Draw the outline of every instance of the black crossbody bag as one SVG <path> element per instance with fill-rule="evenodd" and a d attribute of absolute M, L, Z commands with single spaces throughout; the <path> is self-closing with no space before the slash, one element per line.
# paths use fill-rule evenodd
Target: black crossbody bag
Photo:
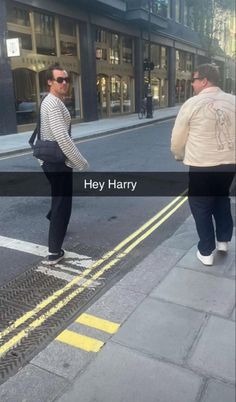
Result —
<path fill-rule="evenodd" d="M 56 141 L 44 140 L 41 139 L 40 133 L 40 129 L 41 125 L 40 120 L 41 104 L 45 97 L 41 100 L 37 121 L 36 127 L 34 131 L 29 140 L 30 145 L 33 150 L 33 156 L 45 162 L 54 163 L 64 163 L 66 159 L 66 157 L 62 151 L 60 147 Z M 70 127 L 70 131 L 71 131 L 71 125 Z M 35 141 L 36 138 L 36 143 Z M 70 136 L 70 132 L 69 133 Z"/>

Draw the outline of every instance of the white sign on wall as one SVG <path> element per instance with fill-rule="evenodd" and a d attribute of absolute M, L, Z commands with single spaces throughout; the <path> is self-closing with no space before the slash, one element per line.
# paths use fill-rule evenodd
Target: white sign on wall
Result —
<path fill-rule="evenodd" d="M 20 56 L 20 40 L 21 39 L 17 38 L 6 39 L 7 52 L 7 56 L 9 57 L 13 57 Z"/>

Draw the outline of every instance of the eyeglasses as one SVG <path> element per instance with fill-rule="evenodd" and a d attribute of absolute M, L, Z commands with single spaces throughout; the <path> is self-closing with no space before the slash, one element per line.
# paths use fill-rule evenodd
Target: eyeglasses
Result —
<path fill-rule="evenodd" d="M 193 84 L 195 80 L 201 80 L 204 78 L 197 77 L 193 77 L 191 80 L 191 81 Z"/>
<path fill-rule="evenodd" d="M 62 84 L 64 82 L 68 84 L 70 81 L 69 77 L 57 77 L 56 79 L 52 79 L 55 81 L 60 84 Z"/>

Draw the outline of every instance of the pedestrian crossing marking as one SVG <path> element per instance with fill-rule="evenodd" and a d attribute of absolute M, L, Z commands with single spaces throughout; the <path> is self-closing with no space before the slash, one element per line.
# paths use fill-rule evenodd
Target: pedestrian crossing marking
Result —
<path fill-rule="evenodd" d="M 85 313 L 81 315 L 74 322 L 78 323 L 97 329 L 106 332 L 110 334 L 113 334 L 117 332 L 120 326 L 120 324 L 106 320 L 100 318 L 92 315 L 86 314 Z"/>
<path fill-rule="evenodd" d="M 82 349 L 88 352 L 97 352 L 101 349 L 104 344 L 104 342 L 95 339 L 84 335 L 79 334 L 73 331 L 67 330 L 65 330 L 55 339 L 63 343 L 65 343 L 71 346 Z"/>
<path fill-rule="evenodd" d="M 44 259 L 41 263 L 43 264 L 36 267 L 36 271 L 40 272 L 46 275 L 53 276 L 56 278 L 62 279 L 69 283 L 71 281 L 78 275 L 82 274 L 81 268 L 89 269 L 95 262 L 92 258 L 88 256 L 75 253 L 76 252 L 65 251 L 65 257 L 62 262 L 55 265 L 52 270 L 49 266 L 44 266 Z M 46 257 L 48 253 L 48 247 L 38 244 L 3 236 L 0 236 L 0 248 L 2 247 L 31 254 L 42 257 Z M 99 283 L 94 283 L 95 287 Z M 62 271 L 69 271 L 65 272 Z M 75 268 L 78 267 L 78 269 Z"/>
<path fill-rule="evenodd" d="M 0 236 L 0 247 L 8 248 L 11 249 L 31 254 L 43 257 L 46 257 L 48 253 L 48 247 L 44 246 L 34 243 L 3 236 Z M 82 266 L 87 268 L 87 267 L 91 266 L 94 262 L 89 256 L 81 255 L 74 252 L 66 251 L 65 252 L 65 257 L 64 261 L 67 259 L 77 259 L 77 261 L 72 263 L 72 265 Z"/>

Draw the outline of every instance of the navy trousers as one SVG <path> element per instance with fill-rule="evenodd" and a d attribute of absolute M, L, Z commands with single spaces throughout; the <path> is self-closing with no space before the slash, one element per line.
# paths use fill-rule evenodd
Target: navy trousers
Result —
<path fill-rule="evenodd" d="M 48 243 L 49 253 L 59 253 L 62 247 L 63 242 L 65 237 L 71 214 L 72 204 L 73 182 L 72 169 L 68 167 L 63 163 L 61 164 L 44 162 L 42 166 L 44 172 L 50 184 L 51 188 L 51 208 L 47 216 L 50 221 L 49 230 Z"/>
<path fill-rule="evenodd" d="M 220 242 L 226 242 L 231 241 L 233 229 L 233 222 L 230 204 L 229 192 L 235 173 L 235 165 L 226 165 L 207 168 L 202 168 L 190 167 L 189 176 L 189 205 L 196 224 L 196 227 L 199 238 L 198 249 L 202 255 L 210 255 L 216 247 L 215 238 Z"/>

